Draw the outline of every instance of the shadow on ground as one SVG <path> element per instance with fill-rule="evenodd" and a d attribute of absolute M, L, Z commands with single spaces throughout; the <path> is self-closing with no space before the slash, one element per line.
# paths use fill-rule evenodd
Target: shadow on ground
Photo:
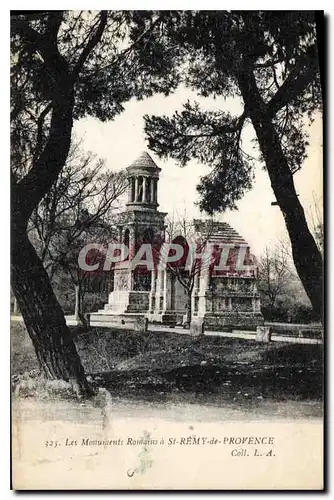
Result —
<path fill-rule="evenodd" d="M 106 331 L 102 329 L 94 329 L 90 333 L 79 335 L 76 340 L 79 351 L 87 372 L 94 373 L 92 379 L 118 396 L 161 401 L 167 400 L 189 402 L 218 403 L 223 400 L 236 402 L 247 405 L 257 403 L 264 399 L 276 401 L 293 400 L 310 400 L 321 401 L 322 397 L 323 364 L 322 346 L 278 343 L 268 345 L 256 343 L 252 340 L 230 339 L 219 337 L 194 337 L 172 333 L 150 333 L 143 335 L 125 332 Z M 113 360 L 112 364 L 106 366 L 107 360 Z M 96 366 L 103 368 L 97 373 Z"/>
<path fill-rule="evenodd" d="M 266 402 L 299 402 L 310 403 L 315 409 L 315 416 L 321 415 L 323 387 L 323 345 L 311 345 L 276 343 L 268 345 L 249 340 L 215 337 L 180 335 L 174 333 L 150 332 L 145 334 L 101 328 L 93 328 L 84 334 L 76 329 L 72 329 L 81 359 L 93 385 L 105 387 L 113 397 L 124 398 L 134 401 L 209 404 L 218 405 L 227 402 L 237 407 L 255 408 Z M 37 364 L 30 340 L 25 332 L 24 326 L 15 324 L 12 329 L 12 373 L 19 373 L 36 368 Z"/>

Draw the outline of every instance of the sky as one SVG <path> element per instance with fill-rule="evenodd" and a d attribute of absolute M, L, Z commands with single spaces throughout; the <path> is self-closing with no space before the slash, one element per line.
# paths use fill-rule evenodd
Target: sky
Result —
<path fill-rule="evenodd" d="M 74 130 L 76 136 L 82 138 L 84 149 L 95 153 L 106 161 L 106 169 L 117 170 L 127 167 L 144 151 L 148 151 L 161 170 L 158 192 L 159 210 L 170 213 L 174 210 L 185 213 L 190 217 L 205 218 L 205 214 L 201 215 L 195 203 L 199 198 L 195 188 L 201 177 L 209 172 L 209 166 L 192 161 L 182 168 L 173 160 L 161 160 L 149 150 L 145 140 L 143 115 L 148 114 L 171 115 L 176 109 L 180 110 L 183 102 L 197 100 L 204 109 L 220 109 L 238 115 L 242 112 L 242 102 L 237 98 L 225 99 L 202 98 L 185 88 L 181 88 L 168 97 L 157 95 L 142 101 L 133 100 L 126 104 L 124 112 L 111 121 L 103 122 L 93 118 L 84 118 L 75 123 Z M 275 200 L 267 173 L 258 165 L 255 170 L 255 180 L 252 189 L 237 204 L 238 210 L 215 215 L 216 219 L 227 222 L 247 240 L 253 253 L 259 257 L 267 245 L 273 245 L 280 239 L 287 239 L 283 217 L 278 206 L 270 206 Z M 301 170 L 294 175 L 295 186 L 310 226 L 315 215 L 314 201 L 317 200 L 318 206 L 322 204 L 322 125 L 321 116 L 317 115 L 309 130 L 310 136 L 307 158 Z M 244 150 L 254 154 L 252 143 L 254 132 L 251 125 L 247 125 L 242 136 Z"/>

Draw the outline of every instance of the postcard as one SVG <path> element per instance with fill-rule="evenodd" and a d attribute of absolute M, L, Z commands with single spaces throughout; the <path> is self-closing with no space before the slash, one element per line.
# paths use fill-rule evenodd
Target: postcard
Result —
<path fill-rule="evenodd" d="M 11 11 L 11 325 L 12 486 L 13 490 L 324 490 L 324 432 L 323 169 L 322 130 L 323 72 L 321 61 L 324 22 L 322 11 L 144 10 L 84 11 Z"/>

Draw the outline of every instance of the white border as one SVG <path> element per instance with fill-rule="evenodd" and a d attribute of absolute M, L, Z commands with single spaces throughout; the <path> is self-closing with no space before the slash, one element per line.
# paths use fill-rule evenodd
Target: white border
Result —
<path fill-rule="evenodd" d="M 0 332 L 1 336 L 0 361 L 1 372 L 0 376 L 1 388 L 1 435 L 0 439 L 1 457 L 0 491 L 1 497 L 5 499 L 12 497 L 13 493 L 9 491 L 9 427 L 10 423 L 9 414 L 9 290 L 10 283 L 9 276 L 9 221 L 10 213 L 9 176 L 9 43 L 9 9 L 27 9 L 26 1 L 13 1 L 8 9 L 2 9 L 0 20 L 1 51 L 0 51 L 2 74 L 0 81 L 1 95 L 1 115 L 2 149 L 1 182 L 2 190 L 0 198 L 1 230 L 2 241 L 0 262 L 2 263 L 0 313 L 1 327 Z M 333 10 L 332 3 L 328 1 L 317 3 L 303 0 L 294 2 L 283 0 L 279 2 L 259 2 L 253 3 L 238 0 L 223 2 L 208 0 L 206 2 L 174 0 L 164 2 L 156 0 L 143 2 L 124 0 L 119 0 L 111 2 L 99 1 L 94 3 L 93 9 L 172 9 L 243 9 L 290 10 L 323 9 L 329 17 Z M 330 237 L 334 235 L 334 175 L 329 173 L 333 167 L 331 151 L 332 139 L 332 128 L 334 108 L 330 104 L 330 90 L 333 83 L 333 63 L 328 70 L 327 93 L 327 155 L 326 162 L 328 190 L 327 235 L 327 276 L 329 288 L 333 287 L 333 272 L 330 260 L 332 253 L 332 248 Z M 332 333 L 330 328 L 332 324 L 331 295 L 327 298 L 328 310 L 327 352 L 328 377 L 327 381 L 329 401 L 327 408 L 327 420 L 328 424 L 327 437 L 331 438 L 326 443 L 329 452 L 333 449 L 333 432 L 329 432 L 333 422 L 333 397 L 331 393 L 333 374 L 334 352 L 330 340 Z M 333 20 L 328 18 L 328 63 L 333 57 Z M 32 7 L 30 3 L 28 8 L 37 10 L 50 9 L 56 9 L 60 7 L 56 2 L 46 4 L 41 1 L 34 2 Z M 66 5 L 66 9 L 92 9 L 92 3 L 85 1 L 73 1 Z M 225 498 L 233 497 L 242 493 L 223 494 Z M 328 486 L 331 487 L 330 470 L 328 466 Z M 294 498 L 294 494 L 284 494 L 285 498 Z M 46 494 L 38 494 L 38 498 L 48 498 Z M 92 492 L 88 497 L 97 497 Z M 71 494 L 60 494 L 66 497 Z"/>

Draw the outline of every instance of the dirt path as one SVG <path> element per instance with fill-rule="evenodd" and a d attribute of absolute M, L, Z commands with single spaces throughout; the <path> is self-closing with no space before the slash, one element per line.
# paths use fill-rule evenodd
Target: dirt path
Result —
<path fill-rule="evenodd" d="M 13 419 L 13 481 L 15 489 L 228 489 L 277 488 L 278 480 L 280 489 L 313 488 L 320 486 L 322 476 L 321 461 L 315 461 L 313 457 L 322 455 L 322 422 L 318 418 L 310 419 L 305 416 L 315 410 L 315 405 L 303 403 L 264 403 L 258 413 L 226 406 L 220 408 L 204 405 L 149 404 L 112 398 L 103 406 L 97 401 L 87 404 L 53 401 L 14 400 Z M 272 448 L 265 445 L 256 448 L 263 454 L 257 459 L 250 459 L 255 455 L 254 446 L 249 446 L 245 457 L 242 445 L 237 446 L 233 440 L 242 438 L 248 440 L 247 436 L 258 436 L 267 442 L 271 435 Z M 304 418 L 300 418 L 300 412 L 303 407 Z M 291 421 L 292 416 L 300 419 Z"/>
<path fill-rule="evenodd" d="M 188 422 L 221 422 L 274 420 L 321 419 L 323 410 L 322 403 L 311 401 L 287 401 L 283 402 L 261 401 L 248 406 L 235 404 L 227 404 L 223 401 L 222 406 L 202 404 L 176 404 L 168 402 L 164 403 L 141 401 L 133 401 L 116 397 L 108 397 L 107 403 L 98 399 L 88 403 L 82 403 L 70 401 L 41 401 L 30 398 L 15 400 L 13 406 L 14 411 L 20 412 L 20 417 L 24 420 L 47 421 L 60 421 L 88 423 L 92 420 L 96 422 L 103 419 L 106 413 L 109 418 L 126 419 L 159 419 L 167 421 Z"/>
<path fill-rule="evenodd" d="M 255 340 L 255 332 L 252 332 L 240 330 L 234 330 L 231 332 L 210 331 L 208 330 L 204 332 L 206 336 L 231 338 L 251 340 Z M 322 344 L 322 340 L 311 338 L 301 338 L 294 336 L 281 335 L 274 332 L 271 337 L 272 342 L 283 342 L 297 344 Z M 189 330 L 179 327 L 171 328 L 163 325 L 149 324 L 148 329 L 151 332 L 176 333 L 184 335 L 189 335 Z M 91 327 L 109 328 L 110 327 L 103 322 L 91 321 Z M 66 316 L 66 323 L 70 326 L 78 325 L 74 316 Z M 21 316 L 12 316 L 10 321 L 21 322 L 23 321 Z M 120 324 L 117 329 L 122 330 L 122 326 Z M 299 325 L 293 324 L 291 326 L 297 326 Z"/>

